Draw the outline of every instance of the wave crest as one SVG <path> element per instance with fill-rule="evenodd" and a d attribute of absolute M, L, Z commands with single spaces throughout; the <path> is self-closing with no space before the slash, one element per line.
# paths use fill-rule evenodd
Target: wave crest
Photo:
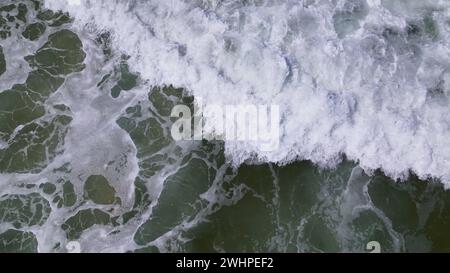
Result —
<path fill-rule="evenodd" d="M 301 159 L 310 160 L 322 166 L 333 167 L 341 160 L 342 155 L 358 162 L 367 171 L 380 168 L 392 178 L 405 178 L 411 170 L 421 178 L 434 177 L 450 183 L 450 122 L 449 107 L 450 85 L 450 10 L 448 1 L 404 1 L 400 0 L 334 1 L 276 1 L 205 1 L 158 0 L 140 1 L 46 1 L 46 5 L 51 8 L 69 11 L 79 27 L 93 26 L 98 30 L 110 30 L 113 34 L 115 48 L 131 56 L 129 64 L 153 85 L 172 85 L 185 88 L 208 103 L 229 105 L 245 102 L 255 104 L 279 104 L 282 117 L 280 147 L 278 151 L 264 152 L 258 146 L 232 142 L 226 143 L 226 154 L 237 164 L 249 159 L 282 163 Z"/>

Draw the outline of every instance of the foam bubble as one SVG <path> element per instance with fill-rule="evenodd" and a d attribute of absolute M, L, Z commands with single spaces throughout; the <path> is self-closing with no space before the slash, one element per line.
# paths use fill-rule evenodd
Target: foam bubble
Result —
<path fill-rule="evenodd" d="M 325 167 L 334 167 L 344 154 L 350 159 L 357 161 L 367 171 L 381 168 L 392 178 L 404 178 L 412 171 L 422 178 L 434 177 L 450 183 L 450 116 L 448 112 L 450 48 L 448 43 L 450 10 L 447 1 L 367 1 L 367 5 L 356 5 L 357 1 L 257 1 L 253 2 L 233 0 L 225 1 L 156 1 L 76 1 L 77 5 L 61 1 L 46 0 L 46 5 L 51 8 L 67 10 L 74 16 L 79 27 L 89 26 L 99 30 L 112 30 L 115 48 L 132 56 L 128 63 L 153 85 L 172 85 L 185 88 L 208 103 L 229 105 L 241 103 L 266 104 L 280 104 L 282 135 L 278 151 L 264 152 L 256 145 L 232 142 L 226 143 L 226 152 L 236 165 L 248 159 L 284 163 L 305 158 Z"/>

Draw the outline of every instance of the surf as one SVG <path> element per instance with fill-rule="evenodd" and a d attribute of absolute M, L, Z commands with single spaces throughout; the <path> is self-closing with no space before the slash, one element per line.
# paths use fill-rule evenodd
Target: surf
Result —
<path fill-rule="evenodd" d="M 88 27 L 99 32 L 107 30 L 112 33 L 114 48 L 129 55 L 131 68 L 141 74 L 151 86 L 171 85 L 184 88 L 195 96 L 202 97 L 206 104 L 279 104 L 282 118 L 280 146 L 276 151 L 264 151 L 258 146 L 225 141 L 225 150 L 229 159 L 237 165 L 249 160 L 285 164 L 298 160 L 310 160 L 321 167 L 332 168 L 342 161 L 343 156 L 355 161 L 368 173 L 380 168 L 393 179 L 406 179 L 411 171 L 421 178 L 437 178 L 448 184 L 450 180 L 450 121 L 448 100 L 450 79 L 450 49 L 448 42 L 450 27 L 446 22 L 450 15 L 449 3 L 444 1 L 338 1 L 334 4 L 328 1 L 117 1 L 47 1 L 47 7 L 66 10 L 76 18 L 75 24 L 80 28 Z"/>

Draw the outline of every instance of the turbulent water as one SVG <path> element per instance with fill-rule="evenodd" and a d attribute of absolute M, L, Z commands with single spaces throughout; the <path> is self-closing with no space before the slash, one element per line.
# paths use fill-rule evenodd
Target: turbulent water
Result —
<path fill-rule="evenodd" d="M 450 196 L 446 189 L 450 184 L 450 1 L 390 0 L 307 0 L 301 1 L 279 0 L 184 0 L 115 1 L 59 0 L 0 0 L 0 252 L 67 252 L 76 243 L 82 252 L 357 252 L 366 251 L 367 242 L 378 241 L 385 252 L 450 251 Z M 279 150 L 265 151 L 258 143 L 229 141 L 174 141 L 169 133 L 174 120 L 169 116 L 174 105 L 183 103 L 193 107 L 193 99 L 201 97 L 204 104 L 278 104 L 282 113 Z"/>

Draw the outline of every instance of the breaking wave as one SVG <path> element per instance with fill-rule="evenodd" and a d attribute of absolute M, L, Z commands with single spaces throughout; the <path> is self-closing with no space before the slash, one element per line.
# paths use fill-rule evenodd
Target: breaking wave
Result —
<path fill-rule="evenodd" d="M 380 168 L 390 177 L 404 179 L 411 171 L 423 178 L 434 177 L 450 183 L 450 121 L 449 108 L 450 86 L 450 1 L 356 0 L 327 1 L 317 0 L 292 1 L 288 0 L 226 0 L 222 1 L 206 0 L 93 1 L 83 0 L 75 1 L 47 0 L 46 4 L 49 8 L 66 10 L 76 18 L 76 27 L 112 31 L 114 48 L 130 56 L 129 63 L 151 86 L 172 85 L 184 88 L 208 104 L 235 104 L 244 102 L 250 104 L 279 104 L 281 113 L 281 132 L 279 150 L 268 152 L 248 143 L 225 142 L 226 154 L 236 165 L 248 159 L 283 164 L 296 160 L 310 160 L 323 167 L 334 167 L 345 157 L 358 162 L 366 172 Z"/>

